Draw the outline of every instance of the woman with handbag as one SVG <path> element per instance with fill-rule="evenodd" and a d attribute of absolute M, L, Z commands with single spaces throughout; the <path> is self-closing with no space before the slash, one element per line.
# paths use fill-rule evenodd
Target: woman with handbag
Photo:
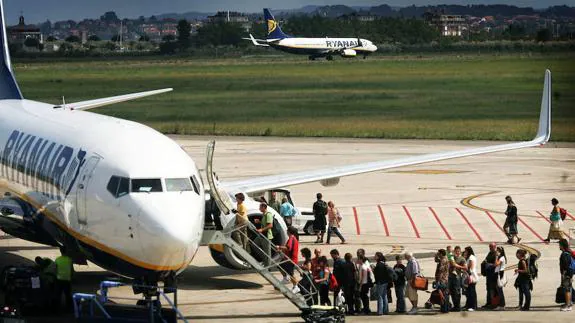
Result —
<path fill-rule="evenodd" d="M 358 256 L 359 274 L 359 285 L 360 297 L 362 304 L 362 313 L 367 315 L 371 313 L 370 306 L 370 297 L 369 293 L 374 284 L 374 279 L 373 275 L 372 270 L 368 261 L 364 254 Z"/>
<path fill-rule="evenodd" d="M 553 207 L 550 216 L 549 220 L 551 221 L 548 236 L 544 241 L 549 243 L 551 239 L 559 240 L 565 238 L 564 234 L 561 228 L 562 222 L 560 212 L 560 208 L 558 204 L 558 200 L 554 197 L 551 201 Z"/>
<path fill-rule="evenodd" d="M 345 244 L 345 239 L 339 229 L 342 218 L 340 214 L 338 209 L 334 205 L 333 201 L 328 201 L 328 227 L 326 244 L 330 244 L 331 234 L 333 231 L 338 236 L 342 244 Z"/>
<path fill-rule="evenodd" d="M 520 249 L 516 251 L 516 255 L 519 260 L 517 268 L 514 272 L 518 275 L 515 282 L 514 286 L 518 289 L 519 293 L 519 310 L 524 311 L 529 311 L 530 309 L 532 284 L 528 266 L 526 258 L 527 253 L 525 249 Z"/>
<path fill-rule="evenodd" d="M 496 250 L 496 254 L 495 273 L 497 276 L 497 288 L 496 288 L 498 300 L 499 300 L 498 304 L 493 304 L 495 310 L 505 310 L 505 298 L 503 289 L 507 282 L 507 278 L 504 271 L 506 266 L 506 257 L 505 252 L 503 247 L 499 246 Z"/>
<path fill-rule="evenodd" d="M 464 307 L 467 311 L 475 311 L 477 308 L 477 300 L 476 285 L 479 277 L 477 271 L 477 259 L 471 246 L 469 246 L 464 249 L 464 257 L 466 260 L 467 266 L 467 270 L 468 274 L 464 283 L 467 287 L 466 298 L 466 303 Z"/>
<path fill-rule="evenodd" d="M 320 301 L 320 305 L 326 305 L 331 306 L 331 302 L 329 298 L 329 281 L 331 273 L 330 272 L 327 259 L 325 256 L 321 256 L 318 261 L 319 270 L 317 270 L 317 274 L 314 278 L 314 281 L 319 291 Z"/>

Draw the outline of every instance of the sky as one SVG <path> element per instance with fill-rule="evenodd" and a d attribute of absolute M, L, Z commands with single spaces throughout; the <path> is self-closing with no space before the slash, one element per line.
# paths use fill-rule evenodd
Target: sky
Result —
<path fill-rule="evenodd" d="M 202 0 L 3 0 L 5 5 L 5 14 L 8 25 L 17 24 L 21 11 L 27 23 L 36 23 L 48 20 L 54 21 L 70 19 L 75 20 L 80 20 L 84 18 L 99 18 L 105 11 L 115 11 L 120 18 L 135 18 L 141 16 L 150 16 L 155 14 L 172 13 L 182 13 L 191 11 L 202 12 L 214 12 L 222 10 L 230 10 L 244 12 L 260 12 L 264 6 L 274 9 L 288 9 L 297 8 L 307 5 L 329 5 L 342 4 L 350 6 L 371 6 L 384 4 L 401 7 L 413 5 L 459 4 L 463 5 L 472 4 L 503 4 L 539 8 L 545 8 L 552 5 L 564 5 L 575 6 L 575 0 L 519 0 L 515 1 L 503 0 L 473 0 L 469 1 L 453 0 L 386 0 L 382 1 L 366 0 L 254 0 L 243 1 L 233 0 L 212 0 L 208 1 Z"/>

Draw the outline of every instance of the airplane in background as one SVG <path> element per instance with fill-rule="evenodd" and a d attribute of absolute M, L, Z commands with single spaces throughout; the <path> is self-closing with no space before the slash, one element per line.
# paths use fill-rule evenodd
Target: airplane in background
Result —
<path fill-rule="evenodd" d="M 267 26 L 267 36 L 265 40 L 255 39 L 250 33 L 250 38 L 243 38 L 250 41 L 256 46 L 270 47 L 290 53 L 308 55 L 310 60 L 314 60 L 320 57 L 324 57 L 328 60 L 332 60 L 334 55 L 339 55 L 343 57 L 354 57 L 361 54 L 365 58 L 378 49 L 371 41 L 358 38 L 315 38 L 293 37 L 288 35 L 283 32 L 269 9 L 265 8 L 263 10 Z"/>
<path fill-rule="evenodd" d="M 15 237 L 51 246 L 65 246 L 76 263 L 92 262 L 107 270 L 140 283 L 152 284 L 159 281 L 170 282 L 172 278 L 186 269 L 198 250 L 204 230 L 206 201 L 204 184 L 194 160 L 173 140 L 146 125 L 86 111 L 94 108 L 170 91 L 165 89 L 57 105 L 28 100 L 23 97 L 11 67 L 2 2 L 0 3 L 0 189 L 4 196 L 0 200 L 0 229 Z M 221 223 L 224 228 L 233 228 L 235 215 L 229 212 L 235 193 L 242 192 L 246 194 L 311 182 L 319 182 L 325 186 L 337 185 L 341 177 L 443 160 L 543 145 L 549 140 L 551 129 L 551 72 L 546 70 L 538 131 L 533 140 L 390 160 L 327 168 L 318 165 L 316 170 L 230 181 L 218 181 L 213 170 L 213 145 L 208 151 L 206 170 L 210 194 L 221 211 Z M 233 268 L 246 268 L 227 246 L 210 246 L 211 254 L 218 263 Z M 285 224 L 279 214 L 273 212 L 281 233 L 278 244 L 286 244 Z M 258 202 L 249 197 L 245 202 L 249 215 L 260 214 Z"/>

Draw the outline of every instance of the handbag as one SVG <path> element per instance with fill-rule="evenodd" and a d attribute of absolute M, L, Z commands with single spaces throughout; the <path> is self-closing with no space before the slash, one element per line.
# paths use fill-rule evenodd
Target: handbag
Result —
<path fill-rule="evenodd" d="M 508 281 L 507 279 L 507 275 L 503 272 L 502 278 L 501 275 L 496 276 L 498 277 L 497 282 L 497 286 L 500 288 L 504 288 L 506 285 Z"/>
<path fill-rule="evenodd" d="M 424 277 L 420 276 L 415 276 L 411 281 L 411 287 L 417 290 L 421 290 L 425 291 L 428 290 L 428 279 Z"/>

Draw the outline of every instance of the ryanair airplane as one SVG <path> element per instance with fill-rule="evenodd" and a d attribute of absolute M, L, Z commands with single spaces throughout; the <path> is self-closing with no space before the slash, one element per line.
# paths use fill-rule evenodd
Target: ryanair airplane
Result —
<path fill-rule="evenodd" d="M 98 107 L 170 91 L 165 89 L 57 105 L 25 99 L 14 76 L 11 65 L 4 22 L 3 5 L 0 0 L 0 191 L 5 196 L 0 199 L 0 229 L 15 237 L 51 246 L 64 246 L 77 264 L 90 261 L 111 272 L 143 282 L 173 281 L 174 277 L 188 267 L 202 242 L 206 205 L 204 184 L 194 160 L 175 141 L 144 125 L 87 111 Z M 321 165 L 315 170 L 219 182 L 212 171 L 213 145 L 208 146 L 206 173 L 210 193 L 221 211 L 222 227 L 229 229 L 235 226 L 235 216 L 230 211 L 235 193 L 246 194 L 311 182 L 319 182 L 325 186 L 337 185 L 341 177 L 430 162 L 542 145 L 548 141 L 551 129 L 551 73 L 546 71 L 538 132 L 532 141 L 509 143 L 476 148 L 328 168 Z M 211 255 L 219 264 L 234 268 L 247 268 L 228 246 L 210 246 Z M 256 200 L 246 199 L 249 215 L 261 216 Z M 282 233 L 278 244 L 286 243 L 285 225 L 279 214 L 273 212 Z M 362 41 L 361 47 L 343 49 L 356 51 L 370 46 Z M 281 31 L 274 24 L 271 34 L 275 38 Z M 332 46 L 345 40 L 329 40 Z"/>
<path fill-rule="evenodd" d="M 243 38 L 251 41 L 255 46 L 272 47 L 290 53 L 308 55 L 310 60 L 314 60 L 319 57 L 324 57 L 328 60 L 332 60 L 334 55 L 339 55 L 343 57 L 354 57 L 362 54 L 364 58 L 378 49 L 371 41 L 358 38 L 313 38 L 293 37 L 284 33 L 267 7 L 263 9 L 268 30 L 266 40 L 256 39 L 250 34 L 250 38 Z"/>

